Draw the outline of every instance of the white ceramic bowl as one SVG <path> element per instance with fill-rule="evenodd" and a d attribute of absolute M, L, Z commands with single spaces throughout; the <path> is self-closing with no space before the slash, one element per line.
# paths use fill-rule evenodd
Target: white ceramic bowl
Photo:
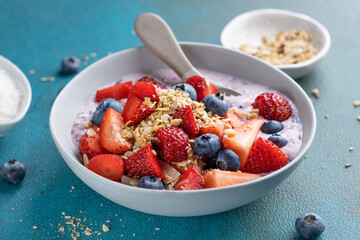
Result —
<path fill-rule="evenodd" d="M 274 9 L 261 9 L 244 13 L 237 16 L 228 23 L 223 30 L 220 37 L 222 45 L 227 48 L 236 48 L 243 44 L 252 42 L 255 47 L 261 45 L 261 40 L 264 35 L 275 36 L 280 31 L 288 31 L 292 29 L 296 29 L 305 30 L 312 35 L 312 41 L 318 52 L 314 57 L 304 62 L 288 65 L 275 65 L 280 69 L 286 73 L 294 79 L 305 75 L 314 69 L 317 64 L 327 53 L 330 47 L 331 43 L 330 35 L 326 28 L 320 23 L 311 17 L 298 13 L 284 10 Z"/>
<path fill-rule="evenodd" d="M 66 85 L 54 102 L 50 115 L 50 128 L 53 139 L 60 153 L 68 165 L 79 178 L 98 193 L 111 200 L 123 206 L 143 212 L 160 215 L 173 216 L 194 216 L 212 214 L 232 209 L 250 202 L 269 192 L 289 176 L 298 165 L 303 156 L 310 146 L 315 133 L 316 122 L 314 109 L 307 95 L 297 83 L 279 70 L 270 65 L 251 56 L 215 45 L 196 43 L 182 43 L 182 48 L 195 67 L 228 73 L 253 82 L 269 85 L 283 93 L 294 101 L 299 111 L 301 121 L 303 125 L 303 142 L 298 156 L 291 162 L 281 169 L 257 180 L 243 184 L 218 188 L 188 191 L 158 191 L 128 186 L 104 178 L 92 172 L 82 165 L 77 158 L 78 150 L 73 144 L 70 133 L 77 114 L 91 97 L 94 97 L 96 91 L 105 85 L 118 80 L 121 76 L 135 72 L 159 69 L 160 68 L 168 68 L 146 49 L 142 47 L 122 51 L 103 58 L 90 66 L 80 73 Z"/>
<path fill-rule="evenodd" d="M 27 78 L 21 70 L 13 63 L 4 57 L 0 55 L 0 68 L 5 70 L 9 76 L 13 79 L 17 87 L 21 93 L 21 101 L 19 109 L 17 115 L 11 121 L 5 122 L 0 122 L 0 137 L 13 128 L 23 119 L 27 112 L 30 105 L 32 96 L 32 92 L 30 84 Z"/>

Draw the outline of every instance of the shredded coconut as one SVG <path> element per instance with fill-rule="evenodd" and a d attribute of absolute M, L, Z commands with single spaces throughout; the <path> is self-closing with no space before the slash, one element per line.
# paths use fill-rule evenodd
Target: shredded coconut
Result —
<path fill-rule="evenodd" d="M 17 114 L 20 103 L 21 94 L 19 90 L 17 88 L 14 82 L 10 77 L 4 70 L 0 68 L 0 118 L 0 122 L 6 122 L 12 120 L 16 115 Z"/>

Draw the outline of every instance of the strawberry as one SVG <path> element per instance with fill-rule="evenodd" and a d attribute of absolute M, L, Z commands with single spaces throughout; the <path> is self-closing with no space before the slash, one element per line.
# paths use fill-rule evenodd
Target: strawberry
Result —
<path fill-rule="evenodd" d="M 158 129 L 156 133 L 156 137 L 160 140 L 161 155 L 164 160 L 170 162 L 180 162 L 186 160 L 188 156 L 188 150 L 190 146 L 189 141 L 189 137 L 184 131 L 179 128 L 171 127 L 163 127 L 165 128 Z"/>
<path fill-rule="evenodd" d="M 204 180 L 198 169 L 194 166 L 191 166 L 181 175 L 174 187 L 174 190 L 192 190 L 203 189 L 204 187 Z"/>
<path fill-rule="evenodd" d="M 218 92 L 218 89 L 205 78 L 200 76 L 192 76 L 186 80 L 186 83 L 189 84 L 195 88 L 197 95 L 197 101 L 200 102 L 208 95 L 214 94 Z"/>
<path fill-rule="evenodd" d="M 123 159 L 118 155 L 112 154 L 100 154 L 102 155 L 97 155 L 91 159 L 90 160 L 89 164 L 87 166 L 88 169 L 96 173 L 101 176 L 114 181 L 120 181 L 123 175 L 124 169 L 123 167 L 124 163 Z"/>
<path fill-rule="evenodd" d="M 80 153 L 82 157 L 85 153 L 87 155 L 88 159 L 90 159 L 96 155 L 109 153 L 100 143 L 100 136 L 99 131 L 100 133 L 100 127 L 98 126 L 94 126 L 86 131 L 79 141 Z"/>
<path fill-rule="evenodd" d="M 154 107 L 147 105 L 144 104 L 144 101 L 137 96 L 131 93 L 128 98 L 124 108 L 122 114 L 123 117 L 125 122 L 128 123 L 128 126 L 133 126 L 137 124 L 147 117 L 148 116 L 154 111 Z M 131 121 L 131 123 L 127 122 Z"/>
<path fill-rule="evenodd" d="M 154 155 L 153 150 L 151 144 L 146 145 L 148 146 L 142 148 L 125 160 L 124 167 L 126 172 L 133 175 L 140 176 L 154 176 L 161 179 L 165 179 L 165 176 L 158 162 L 156 155 Z"/>
<path fill-rule="evenodd" d="M 199 133 L 199 128 L 197 124 L 192 110 L 190 105 L 187 105 L 187 106 L 177 109 L 174 114 L 172 118 L 175 119 L 181 119 L 182 121 L 180 125 L 178 127 L 182 128 L 190 137 L 194 137 L 198 135 Z"/>
<path fill-rule="evenodd" d="M 221 139 L 223 136 L 224 131 L 225 127 L 225 123 L 222 121 L 215 121 L 217 122 L 212 122 L 207 125 L 202 125 L 200 128 L 200 135 L 206 134 L 207 133 L 211 133 L 216 135 Z"/>
<path fill-rule="evenodd" d="M 131 144 L 124 139 L 121 135 L 121 128 L 124 123 L 121 114 L 111 108 L 108 108 L 101 123 L 100 128 L 100 142 L 102 146 L 110 152 L 118 154 L 122 154 L 132 149 Z"/>
<path fill-rule="evenodd" d="M 154 85 L 159 88 L 163 89 L 167 89 L 168 88 L 164 85 L 156 81 L 152 78 L 148 76 L 145 76 L 138 80 L 139 81 L 143 81 L 148 82 Z"/>
<path fill-rule="evenodd" d="M 240 169 L 242 172 L 251 149 L 255 141 L 259 131 L 262 124 L 262 120 L 258 118 L 255 118 L 237 128 L 234 128 L 235 134 L 231 136 L 224 134 L 222 140 L 222 144 L 224 149 L 229 149 L 235 152 L 239 156 L 241 164 Z"/>
<path fill-rule="evenodd" d="M 101 102 L 103 99 L 108 98 L 112 98 L 118 100 L 123 98 L 127 98 L 133 87 L 132 82 L 126 82 L 124 83 L 118 84 L 114 86 L 103 89 L 96 92 L 96 102 Z"/>
<path fill-rule="evenodd" d="M 288 101 L 284 98 L 278 94 L 274 93 L 263 93 L 256 97 L 256 98 L 253 104 L 252 105 L 253 107 L 259 109 L 259 115 L 269 120 L 276 120 L 281 122 L 282 121 L 286 120 L 291 117 L 292 113 L 292 110 L 290 105 Z"/>
<path fill-rule="evenodd" d="M 204 178 L 205 184 L 204 188 L 213 188 L 226 186 L 238 184 L 250 181 L 257 179 L 261 177 L 261 175 L 240 172 L 236 172 L 224 171 L 217 169 L 205 173 Z"/>
<path fill-rule="evenodd" d="M 140 81 L 135 84 L 131 92 L 133 94 L 139 97 L 140 99 L 145 100 L 146 96 L 147 97 L 151 99 L 151 102 L 157 102 L 159 99 L 159 97 L 156 89 L 154 85 L 148 82 L 142 81 Z"/>
<path fill-rule="evenodd" d="M 261 137 L 259 137 L 255 143 L 249 155 L 244 168 L 244 172 L 253 173 L 263 173 L 277 170 L 286 165 L 287 163 L 288 157 L 284 154 L 280 148 L 270 141 Z"/>
<path fill-rule="evenodd" d="M 226 120 L 227 118 L 229 122 L 232 127 L 232 128 L 236 128 L 241 126 L 243 123 L 243 122 L 237 114 L 233 112 L 227 112 L 225 116 Z"/>

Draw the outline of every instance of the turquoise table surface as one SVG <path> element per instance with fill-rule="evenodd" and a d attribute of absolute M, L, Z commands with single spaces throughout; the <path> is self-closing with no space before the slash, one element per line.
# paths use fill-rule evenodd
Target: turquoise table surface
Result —
<path fill-rule="evenodd" d="M 0 5 L 0 53 L 18 65 L 29 78 L 33 92 L 33 98 L 28 114 L 19 125 L 0 140 L 0 164 L 13 158 L 25 163 L 27 167 L 27 176 L 21 185 L 11 186 L 0 182 L 0 239 L 71 239 L 73 227 L 67 224 L 67 215 L 82 220 L 79 225 L 80 239 L 301 239 L 294 229 L 295 218 L 303 212 L 315 212 L 322 216 L 326 223 L 326 228 L 320 239 L 360 239 L 360 121 L 356 120 L 360 113 L 360 108 L 354 108 L 353 101 L 360 99 L 360 46 L 359 42 L 360 2 L 327 0 L 307 1 L 280 1 L 272 0 L 250 1 L 196 1 L 192 0 L 174 1 L 161 0 L 157 1 L 97 1 L 87 0 L 39 1 L 1 0 Z M 133 23 L 137 16 L 144 12 L 154 12 L 159 14 L 169 23 L 180 41 L 193 41 L 220 44 L 219 36 L 226 23 L 238 14 L 260 8 L 280 8 L 304 13 L 320 21 L 330 32 L 332 39 L 332 49 L 315 71 L 297 81 L 310 96 L 313 88 L 319 88 L 320 98 L 311 97 L 316 110 L 318 127 L 315 139 L 303 162 L 290 177 L 270 193 L 251 203 L 228 212 L 202 217 L 177 218 L 149 215 L 122 207 L 104 198 L 92 190 L 77 178 L 63 161 L 52 140 L 48 126 L 49 112 L 59 90 L 71 80 L 72 76 L 64 77 L 58 75 L 61 60 L 66 56 L 73 55 L 82 58 L 96 52 L 96 57 L 89 58 L 89 64 L 113 52 L 142 45 L 133 31 Z M 41 82 L 40 77 L 56 76 L 55 82 Z M 87 227 L 100 232 L 88 236 L 84 233 Z M 110 231 L 102 232 L 102 224 L 109 226 Z M 351 167 L 346 168 L 344 163 L 351 163 Z M 35 74 L 29 74 L 29 70 L 35 70 Z M 329 119 L 323 118 L 328 113 Z"/>

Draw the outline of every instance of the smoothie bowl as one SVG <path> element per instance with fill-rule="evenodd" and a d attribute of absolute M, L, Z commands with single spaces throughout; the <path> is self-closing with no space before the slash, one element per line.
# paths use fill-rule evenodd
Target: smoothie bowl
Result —
<path fill-rule="evenodd" d="M 116 130 L 110 123 L 118 113 L 110 107 L 100 121 L 100 127 L 89 125 L 92 120 L 94 112 L 100 101 L 97 91 L 114 85 L 127 83 L 134 86 L 147 84 L 134 84 L 141 78 L 148 84 L 148 77 L 170 88 L 181 80 L 159 60 L 144 48 L 129 49 L 109 56 L 93 64 L 74 78 L 61 92 L 55 101 L 50 114 L 50 130 L 55 143 L 60 153 L 73 172 L 84 182 L 101 195 L 123 206 L 146 213 L 169 216 L 196 216 L 216 213 L 239 207 L 260 197 L 274 188 L 293 172 L 310 146 L 314 136 L 316 125 L 315 112 L 309 99 L 301 87 L 285 74 L 270 65 L 250 56 L 214 45 L 195 43 L 183 43 L 181 45 L 187 57 L 201 72 L 213 81 L 219 81 L 240 91 L 243 95 L 238 97 L 225 96 L 225 100 L 232 104 L 227 113 L 239 117 L 232 121 L 208 112 L 206 106 L 200 102 L 187 99 L 189 95 L 173 89 L 161 89 L 162 85 L 156 87 L 158 95 L 157 107 L 147 118 L 154 117 L 154 122 L 160 122 L 158 128 L 150 131 L 141 121 L 136 125 L 127 123 L 132 115 L 127 114 L 136 110 L 137 103 L 134 99 L 148 92 L 133 90 L 132 95 L 137 91 L 137 97 L 132 97 L 132 104 L 122 103 L 122 126 L 123 148 L 116 156 L 123 159 L 121 164 L 125 171 L 112 173 L 105 178 L 107 170 L 96 164 L 95 158 L 88 159 L 89 153 L 79 144 L 84 138 L 106 133 L 106 140 L 100 143 L 106 148 L 102 155 L 111 154 L 119 150 L 109 146 L 107 141 Z M 255 146 L 260 149 L 266 140 L 270 135 L 259 130 L 267 120 L 260 116 L 259 110 L 254 110 L 254 100 L 263 93 L 279 94 L 285 98 L 293 112 L 285 119 L 281 119 L 284 128 L 279 133 L 287 139 L 287 144 L 277 151 L 286 157 L 284 165 L 274 169 L 268 164 L 255 165 L 256 155 Z M 216 160 L 213 167 L 209 162 L 211 157 L 201 155 L 195 146 L 197 139 L 206 134 L 220 135 L 222 148 L 231 149 L 240 157 L 238 169 L 231 169 L 231 164 L 221 164 Z M 173 117 L 178 113 L 166 113 L 153 116 L 157 111 L 162 111 L 167 106 L 159 107 L 160 103 L 166 102 L 169 94 L 174 94 L 175 101 L 170 104 L 185 108 L 184 102 L 189 104 L 194 113 L 195 123 L 200 127 L 199 132 L 191 134 L 189 128 L 181 126 L 181 116 Z M 140 175 L 152 175 L 162 180 L 162 190 L 149 189 L 137 186 L 143 177 Z M 181 156 L 176 151 L 179 147 L 178 138 L 179 131 L 187 137 L 185 161 L 177 161 Z M 215 122 L 220 119 L 227 126 L 221 134 L 208 128 L 201 127 L 204 121 Z M 253 139 L 246 158 L 235 147 L 241 138 Z M 150 153 L 150 160 L 156 159 L 152 167 L 140 169 L 137 154 L 143 160 Z M 188 181 L 197 174 L 190 171 L 198 172 L 202 181 Z M 171 139 L 166 150 L 162 143 L 165 139 Z M 151 96 L 140 102 L 152 104 Z M 218 179 L 228 174 L 224 182 Z M 236 184 L 226 184 L 234 178 Z M 193 189 L 195 182 L 201 186 Z M 233 138 L 242 131 L 240 138 Z M 243 132 L 252 132 L 250 137 Z M 169 129 L 167 138 L 167 132 L 160 129 Z M 124 100 L 130 101 L 130 95 Z M 137 138 L 136 131 L 140 134 Z"/>

